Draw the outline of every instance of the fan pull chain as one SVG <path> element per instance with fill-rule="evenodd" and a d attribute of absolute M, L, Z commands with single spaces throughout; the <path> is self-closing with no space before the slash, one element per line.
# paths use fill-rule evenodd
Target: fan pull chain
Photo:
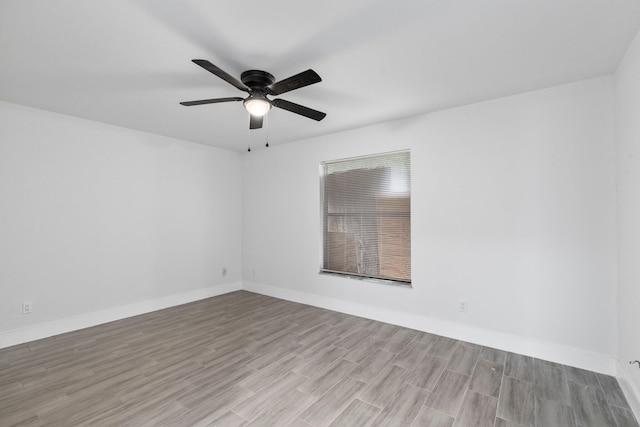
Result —
<path fill-rule="evenodd" d="M 247 127 L 247 145 L 248 147 L 247 152 L 251 152 L 251 136 L 250 125 L 248 129 Z M 248 118 L 249 116 L 249 122 L 251 121 L 251 117 L 249 113 Z"/>
<path fill-rule="evenodd" d="M 269 115 L 265 116 L 265 121 L 266 121 L 265 125 L 266 129 L 266 145 L 265 145 L 268 149 L 269 145 L 269 120 L 268 116 Z"/>

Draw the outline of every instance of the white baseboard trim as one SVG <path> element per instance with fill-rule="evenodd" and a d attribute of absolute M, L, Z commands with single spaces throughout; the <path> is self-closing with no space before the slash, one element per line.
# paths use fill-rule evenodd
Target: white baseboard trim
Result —
<path fill-rule="evenodd" d="M 637 420 L 640 420 L 640 390 L 634 383 L 628 370 L 630 368 L 619 361 L 617 361 L 617 371 L 616 376 L 628 402 Z"/>
<path fill-rule="evenodd" d="M 8 331 L 0 332 L 0 349 L 125 318 L 224 294 L 244 289 L 248 291 L 362 317 L 423 331 L 512 352 L 611 375 L 617 376 L 637 417 L 640 418 L 640 394 L 633 384 L 624 368 L 613 357 L 586 350 L 553 343 L 538 341 L 509 334 L 478 328 L 438 319 L 355 303 L 335 298 L 327 297 L 251 282 L 234 282 L 183 293 L 57 320 Z"/>
<path fill-rule="evenodd" d="M 93 326 L 159 310 L 166 308 L 216 296 L 242 289 L 242 282 L 234 282 L 225 284 L 203 288 L 187 292 L 112 308 L 34 325 L 18 329 L 0 332 L 0 348 L 8 347 Z"/>
<path fill-rule="evenodd" d="M 300 292 L 288 289 L 244 281 L 242 286 L 244 290 L 295 302 L 301 303 L 383 322 L 397 325 L 503 350 L 610 375 L 616 375 L 616 361 L 614 356 L 601 354 L 591 351 L 559 344 L 540 341 L 495 331 L 483 329 L 429 317 L 355 303 L 339 299 Z"/>

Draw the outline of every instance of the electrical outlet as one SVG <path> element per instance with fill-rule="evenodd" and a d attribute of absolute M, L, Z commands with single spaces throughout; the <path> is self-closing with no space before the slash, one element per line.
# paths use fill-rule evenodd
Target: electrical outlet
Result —
<path fill-rule="evenodd" d="M 33 305 L 32 301 L 23 301 L 22 304 L 22 314 L 28 314 L 32 313 L 33 309 Z"/>
<path fill-rule="evenodd" d="M 468 310 L 468 304 L 466 300 L 461 300 L 459 303 L 459 311 L 461 312 L 465 312 L 465 314 Z"/>
<path fill-rule="evenodd" d="M 224 267 L 222 269 L 222 276 L 225 277 L 227 276 L 227 269 L 228 268 Z"/>

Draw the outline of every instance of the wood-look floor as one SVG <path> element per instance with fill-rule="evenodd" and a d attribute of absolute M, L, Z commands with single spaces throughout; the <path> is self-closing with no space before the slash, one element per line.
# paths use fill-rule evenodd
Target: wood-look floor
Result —
<path fill-rule="evenodd" d="M 615 427 L 638 426 L 615 379 L 604 375 L 374 321 L 242 291 L 0 350 L 0 425 L 98 426 L 267 426 L 465 426 L 478 427 L 549 426 Z"/>

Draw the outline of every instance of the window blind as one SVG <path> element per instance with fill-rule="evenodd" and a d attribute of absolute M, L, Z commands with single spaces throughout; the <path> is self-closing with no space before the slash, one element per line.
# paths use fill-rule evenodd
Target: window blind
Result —
<path fill-rule="evenodd" d="M 411 211 L 410 152 L 404 151 L 371 156 L 326 162 L 321 165 L 322 228 L 323 252 L 321 271 L 375 279 L 390 280 L 407 284 L 411 283 Z"/>

